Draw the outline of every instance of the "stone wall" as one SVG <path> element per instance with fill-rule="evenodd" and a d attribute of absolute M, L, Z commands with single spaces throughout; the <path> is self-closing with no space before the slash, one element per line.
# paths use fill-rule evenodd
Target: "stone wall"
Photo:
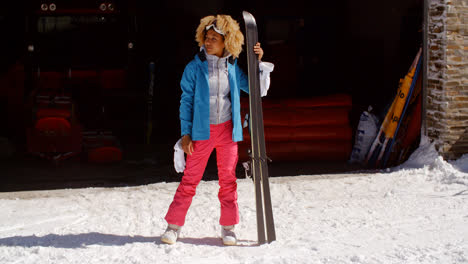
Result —
<path fill-rule="evenodd" d="M 440 154 L 447 159 L 454 159 L 468 152 L 468 91 L 467 78 L 468 72 L 467 68 L 468 18 L 468 5 L 466 0 L 430 0 L 428 16 L 428 59 L 426 115 L 427 132 L 429 137 L 436 141 L 436 146 Z"/>

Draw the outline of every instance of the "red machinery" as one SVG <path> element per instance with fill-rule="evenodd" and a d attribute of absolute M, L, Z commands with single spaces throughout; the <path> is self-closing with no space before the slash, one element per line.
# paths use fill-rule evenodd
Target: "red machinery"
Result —
<path fill-rule="evenodd" d="M 344 161 L 348 159 L 352 148 L 352 130 L 350 125 L 349 114 L 352 107 L 352 101 L 350 96 L 346 94 L 335 94 L 333 95 L 299 99 L 278 99 L 265 97 L 262 104 L 263 109 L 266 149 L 268 157 L 276 161 L 307 160 L 338 161 Z M 244 161 L 248 160 L 247 150 L 251 144 L 248 129 L 244 127 L 244 140 L 239 143 L 239 160 Z M 248 110 L 248 98 L 241 98 L 241 111 L 244 117 Z"/>
<path fill-rule="evenodd" d="M 57 72 L 47 72 L 41 73 L 37 72 L 36 87 L 31 96 L 33 106 L 32 121 L 30 125 L 27 129 L 27 147 L 29 152 L 52 160 L 57 161 L 80 153 L 82 148 L 82 127 L 76 118 L 73 101 L 70 94 L 64 91 L 63 78 L 61 74 Z"/>
<path fill-rule="evenodd" d="M 25 93 L 31 113 L 31 118 L 26 130 L 28 152 L 51 160 L 58 161 L 84 152 L 88 161 L 103 163 L 121 161 L 123 155 L 121 145 L 114 132 L 128 125 L 136 127 L 121 114 L 126 107 L 131 109 L 141 93 L 135 90 L 138 85 L 129 85 L 128 72 L 134 69 L 134 19 L 129 19 L 130 14 L 122 12 L 119 8 L 127 2 L 110 0 L 102 1 L 74 1 L 50 0 L 48 1 L 31 1 L 32 6 L 27 25 L 28 56 L 25 65 L 26 78 Z"/>

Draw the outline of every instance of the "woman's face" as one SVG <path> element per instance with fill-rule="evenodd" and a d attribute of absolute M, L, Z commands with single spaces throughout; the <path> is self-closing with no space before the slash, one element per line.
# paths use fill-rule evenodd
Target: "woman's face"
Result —
<path fill-rule="evenodd" d="M 219 57 L 222 57 L 224 53 L 224 46 L 225 48 L 224 41 L 224 37 L 220 34 L 216 32 L 212 29 L 210 29 L 206 32 L 205 36 L 205 40 L 204 43 L 207 54 L 211 55 L 215 55 Z"/>

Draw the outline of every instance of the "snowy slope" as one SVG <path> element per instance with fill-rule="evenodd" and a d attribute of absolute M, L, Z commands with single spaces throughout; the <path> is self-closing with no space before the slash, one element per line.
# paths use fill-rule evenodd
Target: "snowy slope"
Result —
<path fill-rule="evenodd" d="M 96 188 L 50 191 L 6 193 L 0 195 L 0 263 L 251 263 L 468 263 L 468 155 L 450 164 L 438 157 L 432 145 L 426 143 L 416 151 L 408 162 L 399 167 L 376 173 L 355 173 L 332 175 L 317 175 L 290 177 L 277 177 L 270 179 L 277 234 L 277 242 L 259 246 L 256 241 L 255 207 L 252 182 L 247 179 L 238 179 L 238 187 L 241 221 L 237 228 L 239 246 L 223 247 L 219 236 L 219 203 L 217 199 L 218 185 L 216 181 L 202 182 L 199 186 L 179 241 L 173 246 L 162 244 L 159 240 L 166 224 L 163 218 L 175 192 L 178 183 L 162 183 L 130 188 Z"/>

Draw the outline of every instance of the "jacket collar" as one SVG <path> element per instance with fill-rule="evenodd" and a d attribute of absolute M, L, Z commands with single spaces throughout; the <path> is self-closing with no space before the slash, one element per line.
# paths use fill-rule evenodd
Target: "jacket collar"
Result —
<path fill-rule="evenodd" d="M 197 54 L 200 60 L 203 62 L 207 60 L 206 52 L 205 51 L 204 47 L 203 45 L 200 49 L 200 52 Z M 231 54 L 229 54 L 227 55 L 228 59 L 227 57 L 228 62 L 232 65 L 234 65 L 235 61 L 235 60 Z"/>

